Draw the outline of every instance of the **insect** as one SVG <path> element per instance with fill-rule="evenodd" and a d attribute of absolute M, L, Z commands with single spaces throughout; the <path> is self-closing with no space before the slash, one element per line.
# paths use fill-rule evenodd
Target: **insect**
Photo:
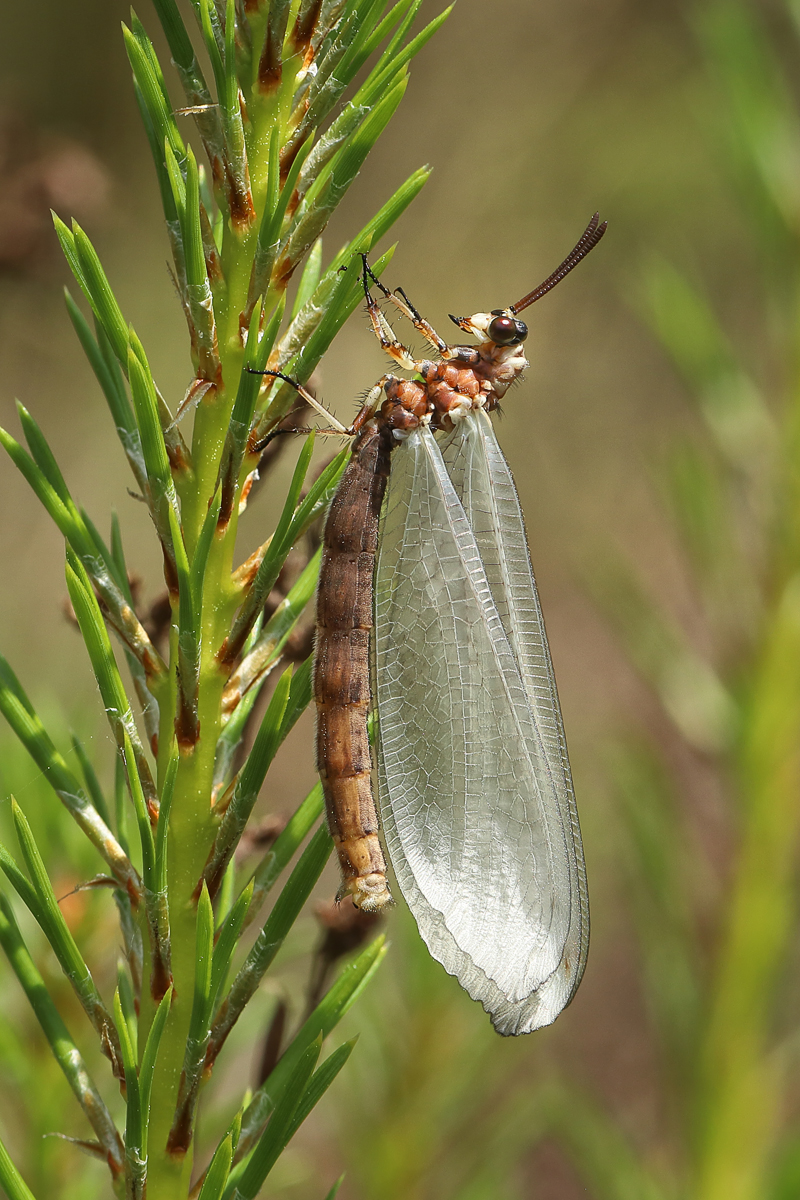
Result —
<path fill-rule="evenodd" d="M 552 1023 L 573 997 L 584 970 L 588 945 L 588 903 L 580 832 L 553 669 L 516 490 L 488 416 L 528 364 L 521 348 L 529 330 L 517 315 L 558 283 L 599 241 L 606 229 L 596 213 L 572 252 L 539 287 L 506 309 L 451 320 L 481 341 L 477 346 L 449 346 L 419 314 L 401 288 L 389 293 L 363 261 L 364 290 L 371 324 L 384 349 L 412 379 L 386 375 L 373 387 L 351 427 L 335 426 L 354 438 L 350 459 L 328 513 L 318 596 L 314 690 L 317 707 L 317 753 L 328 816 L 343 872 L 342 891 L 364 910 L 377 911 L 392 903 L 371 784 L 372 763 L 367 730 L 370 706 L 377 710 L 378 805 L 393 873 L 431 953 L 487 1011 L 498 1033 L 515 1036 Z M 436 350 L 436 359 L 416 359 L 397 338 L 371 291 L 374 284 Z"/>

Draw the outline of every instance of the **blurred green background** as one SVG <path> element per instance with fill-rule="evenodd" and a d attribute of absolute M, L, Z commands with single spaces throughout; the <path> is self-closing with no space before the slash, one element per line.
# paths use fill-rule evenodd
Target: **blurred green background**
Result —
<path fill-rule="evenodd" d="M 346 1025 L 361 1040 L 345 1072 L 275 1169 L 269 1194 L 297 1200 L 321 1196 L 343 1170 L 342 1200 L 369 1194 L 385 1200 L 557 1200 L 688 1196 L 724 1200 L 800 1195 L 798 961 L 793 889 L 800 721 L 797 462 L 797 236 L 800 229 L 800 47 L 791 4 L 625 0 L 460 0 L 446 26 L 416 60 L 407 97 L 326 235 L 326 259 L 421 162 L 435 167 L 430 183 L 395 228 L 400 245 L 387 275 L 445 335 L 448 315 L 508 305 L 547 275 L 572 246 L 595 208 L 610 222 L 606 238 L 579 271 L 529 313 L 531 371 L 507 398 L 499 434 L 518 483 L 556 666 L 584 833 L 594 929 L 588 967 L 578 997 L 553 1028 L 517 1041 L 498 1039 L 484 1015 L 426 955 L 401 904 L 390 919 L 391 955 Z M 145 509 L 132 499 L 101 398 L 72 334 L 59 292 L 66 279 L 46 208 L 85 225 L 173 408 L 191 379 L 183 319 L 167 273 L 168 246 L 119 30 L 126 6 L 106 0 L 0 7 L 0 422 L 16 433 L 15 396 L 39 419 L 75 495 L 104 529 L 115 506 L 146 602 L 161 590 Z M 54 730 L 79 729 L 105 779 L 114 758 L 80 640 L 63 614 L 63 546 L 10 464 L 0 467 L 1 648 Z M 102 1172 L 45 1131 L 84 1134 L 59 1075 L 38 1042 L 13 982 L 2 972 L 0 1128 L 32 1185 L 56 1170 L 64 1198 L 104 1196 Z M 318 372 L 318 393 L 343 420 L 385 366 L 362 314 L 354 316 Z M 0 728 L 0 799 L 25 795 L 65 865 L 81 861 L 46 786 Z M 290 736 L 261 811 L 290 812 L 314 780 L 310 716 Z M 222 1072 L 253 1072 L 275 991 L 237 1034 Z M 285 995 L 304 986 L 316 924 L 310 914 L 283 955 Z M 94 932 L 86 957 L 102 961 L 105 900 L 78 899 L 73 922 Z M 272 528 L 270 487 L 247 510 L 242 557 Z M 143 6 L 138 14 L 155 35 L 156 18 Z"/>

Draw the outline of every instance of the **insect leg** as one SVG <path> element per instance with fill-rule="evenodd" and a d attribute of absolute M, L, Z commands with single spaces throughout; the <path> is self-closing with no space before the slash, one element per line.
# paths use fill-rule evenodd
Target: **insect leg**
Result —
<path fill-rule="evenodd" d="M 332 430 L 343 435 L 351 436 L 354 431 L 342 424 L 321 404 L 313 397 L 309 391 L 292 378 L 278 371 L 269 370 L 257 371 L 249 367 L 248 372 L 280 379 L 294 388 L 298 395 L 329 421 Z"/>
<path fill-rule="evenodd" d="M 363 265 L 362 279 L 368 313 L 374 332 L 382 347 L 398 364 L 403 369 L 409 371 L 418 371 L 420 365 L 407 348 L 400 342 L 371 293 L 369 286 L 370 277 L 387 296 L 391 296 L 375 277 L 368 265 L 365 255 L 362 255 Z"/>
<path fill-rule="evenodd" d="M 366 256 L 362 255 L 364 262 L 364 274 L 369 276 L 387 299 L 408 319 L 428 342 L 438 350 L 440 356 L 446 359 L 450 356 L 451 348 L 435 330 L 428 321 L 423 318 L 401 287 L 397 288 L 391 293 L 377 278 L 371 270 L 366 260 Z"/>
<path fill-rule="evenodd" d="M 271 370 L 257 371 L 248 367 L 248 372 L 278 378 L 292 386 L 298 394 L 303 399 L 330 422 L 330 429 L 317 432 L 330 432 L 353 437 L 375 413 L 384 394 L 385 386 L 396 378 L 391 375 L 385 375 L 370 389 L 361 408 L 350 426 L 345 426 L 340 422 L 301 385 L 291 377 L 280 372 Z M 263 440 L 265 445 L 279 431 L 274 431 Z"/>

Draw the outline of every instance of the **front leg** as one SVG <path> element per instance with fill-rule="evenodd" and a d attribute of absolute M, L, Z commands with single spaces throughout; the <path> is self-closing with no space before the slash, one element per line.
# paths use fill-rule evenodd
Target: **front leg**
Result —
<path fill-rule="evenodd" d="M 362 255 L 364 266 L 364 279 L 368 276 L 381 291 L 387 300 L 395 305 L 400 312 L 411 321 L 414 326 L 422 335 L 438 352 L 441 357 L 448 361 L 452 356 L 453 350 L 435 330 L 421 315 L 409 299 L 403 289 L 399 287 L 393 292 L 389 291 L 374 274 L 371 270 L 366 259 L 366 255 Z"/>
<path fill-rule="evenodd" d="M 409 349 L 400 342 L 370 291 L 369 284 L 370 277 L 380 287 L 383 292 L 389 295 L 373 274 L 366 260 L 366 255 L 362 255 L 363 266 L 362 277 L 367 310 L 374 332 L 385 352 L 391 356 L 404 371 L 419 372 L 420 364 L 414 358 Z"/>

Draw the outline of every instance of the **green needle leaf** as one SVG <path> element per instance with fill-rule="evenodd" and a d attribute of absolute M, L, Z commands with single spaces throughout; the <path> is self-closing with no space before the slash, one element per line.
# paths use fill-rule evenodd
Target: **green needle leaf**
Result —
<path fill-rule="evenodd" d="M 327 826 L 323 823 L 312 837 L 276 902 L 274 907 L 237 975 L 226 999 L 220 1007 L 212 1032 L 208 1056 L 213 1061 L 244 1008 L 254 994 L 262 978 L 273 961 L 288 933 L 316 883 L 331 853 L 333 845 Z"/>
<path fill-rule="evenodd" d="M 264 381 L 259 372 L 264 371 L 282 321 L 286 300 L 285 293 L 279 301 L 260 339 L 258 333 L 261 308 L 256 304 L 251 319 L 237 392 L 227 434 L 220 475 L 222 489 L 221 520 L 227 525 L 239 496 L 241 470 L 249 442 L 252 422 L 260 390 Z"/>
<path fill-rule="evenodd" d="M 169 821 L 180 757 L 177 742 L 173 742 L 161 793 L 155 840 L 155 885 L 157 892 L 164 893 L 167 885 L 167 853 Z"/>
<path fill-rule="evenodd" d="M 61 501 L 68 507 L 73 503 L 66 484 L 52 452 L 37 424 L 23 405 L 17 400 L 16 406 L 20 421 L 33 458 L 42 473 Z"/>
<path fill-rule="evenodd" d="M 314 244 L 308 256 L 298 287 L 292 311 L 292 320 L 302 307 L 306 304 L 313 294 L 319 282 L 322 263 L 322 238 L 318 238 Z"/>
<path fill-rule="evenodd" d="M 126 853 L 100 815 L 87 798 L 79 782 L 53 744 L 27 696 L 7 661 L 0 655 L 0 709 L 14 732 L 56 792 L 61 801 L 108 864 L 121 887 L 136 896 L 140 888 L 141 882 Z"/>
<path fill-rule="evenodd" d="M 138 38 L 123 24 L 122 29 L 126 50 L 136 84 L 141 92 L 144 103 L 161 146 L 167 139 L 178 161 L 184 161 L 185 150 L 160 73 L 154 51 L 141 26 Z"/>
<path fill-rule="evenodd" d="M 236 1200 L 254 1200 L 268 1175 L 296 1128 L 294 1121 L 297 1109 L 305 1092 L 320 1053 L 322 1039 L 318 1039 L 307 1047 L 294 1065 L 281 1098 L 270 1121 L 243 1170 L 232 1172 L 223 1196 Z"/>
<path fill-rule="evenodd" d="M 124 365 L 127 359 L 129 338 L 127 326 L 96 252 L 89 239 L 77 223 L 73 221 L 72 228 L 75 250 L 80 266 L 81 275 L 78 280 L 81 284 L 97 319 L 104 330 L 119 361 Z"/>
<path fill-rule="evenodd" d="M 253 747 L 235 786 L 220 825 L 203 877 L 211 893 L 216 896 L 229 860 L 237 845 L 254 806 L 268 769 L 282 740 L 285 714 L 290 694 L 292 671 L 290 666 L 279 681 L 263 719 Z"/>
<path fill-rule="evenodd" d="M 4 1190 L 9 1200 L 37 1200 L 28 1187 L 14 1165 L 4 1145 L 0 1141 L 0 1185 Z"/>
<path fill-rule="evenodd" d="M 144 458 L 151 486 L 156 485 L 160 493 L 168 493 L 171 483 L 169 462 L 159 418 L 158 403 L 154 381 L 141 343 L 131 331 L 131 342 L 127 356 L 127 361 L 136 416 L 141 439 Z"/>
<path fill-rule="evenodd" d="M 122 1007 L 119 990 L 116 990 L 114 1000 L 114 1011 L 120 1033 L 126 1088 L 126 1114 L 125 1147 L 127 1174 L 131 1195 L 137 1197 L 143 1194 L 146 1171 L 146 1158 L 143 1152 L 143 1142 L 145 1135 L 135 1049 L 130 1037 Z"/>
<path fill-rule="evenodd" d="M 283 251 L 277 271 L 280 278 L 288 278 L 306 251 L 323 231 L 331 215 L 358 174 L 367 155 L 383 131 L 400 102 L 407 86 L 407 77 L 403 76 L 373 107 L 370 112 L 335 155 L 329 165 L 320 174 L 310 188 L 303 203 L 303 213 L 298 217 Z"/>
<path fill-rule="evenodd" d="M 170 986 L 158 1006 L 147 1037 L 142 1057 L 139 1079 L 142 1112 L 144 1123 L 143 1130 L 142 1149 L 145 1159 L 147 1156 L 147 1142 L 148 1124 L 153 1080 L 158 1053 L 171 1005 L 173 990 Z"/>
<path fill-rule="evenodd" d="M 235 621 L 221 657 L 225 663 L 232 663 L 240 652 L 248 635 L 276 580 L 292 546 L 304 530 L 300 514 L 303 507 L 307 512 L 309 495 L 320 493 L 319 480 L 313 486 L 302 505 L 295 511 L 313 451 L 314 434 L 307 438 L 301 451 L 278 525 L 251 585 L 246 599 Z"/>
<path fill-rule="evenodd" d="M 111 1062 L 118 1078 L 121 1072 L 119 1038 L 86 964 L 61 912 L 47 872 L 29 825 L 17 803 L 12 797 L 12 815 L 23 858 L 31 879 L 34 903 L 30 905 L 31 889 L 5 851 L 0 848 L 0 865 L 31 909 L 92 1024 L 100 1036 L 102 1049 Z"/>
<path fill-rule="evenodd" d="M 66 570 L 67 585 L 76 618 L 82 633 L 102 698 L 108 720 L 120 752 L 125 750 L 125 737 L 129 738 L 134 752 L 136 765 L 148 808 L 153 813 L 157 812 L 158 800 L 154 782 L 136 726 L 134 716 L 122 683 L 101 612 L 88 577 L 80 561 L 68 547 Z"/>
<path fill-rule="evenodd" d="M 226 685 L 223 697 L 223 710 L 232 712 L 221 739 L 230 742 L 242 720 L 246 720 L 246 713 L 240 714 L 239 707 L 244 703 L 248 714 L 252 707 L 251 694 L 254 687 L 258 691 L 280 655 L 285 644 L 316 590 L 322 551 L 321 546 L 254 641 Z M 218 752 L 217 766 L 221 765 Z"/>
<path fill-rule="evenodd" d="M 266 896 L 324 810 L 324 801 L 321 784 L 317 783 L 305 798 L 254 872 L 252 881 L 254 886 L 251 904 L 247 916 L 246 925 L 255 916 Z"/>
<path fill-rule="evenodd" d="M 198 898 L 195 952 L 195 970 L 192 1008 L 175 1114 L 168 1141 L 168 1149 L 174 1155 L 191 1143 L 196 1104 L 208 1040 L 211 1009 L 213 1003 L 212 982 L 214 942 L 214 915 L 208 891 L 204 884 Z"/>
<path fill-rule="evenodd" d="M 116 359 L 109 361 L 104 355 L 88 324 L 68 290 L 65 288 L 65 298 L 68 314 L 92 369 L 104 395 L 116 427 L 118 436 L 128 459 L 139 489 L 145 490 L 145 476 L 140 439 L 133 412 Z"/>
<path fill-rule="evenodd" d="M 244 1115 L 242 1127 L 242 1143 L 248 1145 L 270 1115 L 283 1092 L 294 1068 L 306 1049 L 320 1034 L 324 1040 L 356 1000 L 373 976 L 386 952 L 384 936 L 379 936 L 363 950 L 351 964 L 344 969 L 337 980 L 300 1029 L 265 1082 L 258 1090 Z"/>
<path fill-rule="evenodd" d="M 197 162 L 190 147 L 187 151 L 185 196 L 183 226 L 184 248 L 187 282 L 191 286 L 207 286 L 208 282 L 200 221 L 200 213 L 201 203 L 200 199 Z"/>
<path fill-rule="evenodd" d="M 55 1058 L 107 1155 L 115 1173 L 119 1176 L 123 1169 L 123 1152 L 122 1141 L 111 1117 L 87 1070 L 83 1059 L 48 992 L 43 979 L 35 966 L 22 938 L 7 897 L 0 891 L 0 943 L 45 1035 Z"/>
<path fill-rule="evenodd" d="M 228 1178 L 233 1158 L 233 1137 L 229 1132 L 216 1149 L 197 1200 L 221 1200 L 226 1182 Z"/>
<path fill-rule="evenodd" d="M 356 1044 L 355 1038 L 337 1048 L 314 1073 L 300 1102 L 293 1117 L 290 1137 L 299 1128 L 334 1081 L 349 1058 Z"/>
<path fill-rule="evenodd" d="M 253 892 L 253 880 L 243 890 L 222 924 L 213 953 L 213 963 L 210 993 L 210 1007 L 213 1008 L 225 983 L 231 960 L 239 938 L 245 916 L 250 906 Z"/>

